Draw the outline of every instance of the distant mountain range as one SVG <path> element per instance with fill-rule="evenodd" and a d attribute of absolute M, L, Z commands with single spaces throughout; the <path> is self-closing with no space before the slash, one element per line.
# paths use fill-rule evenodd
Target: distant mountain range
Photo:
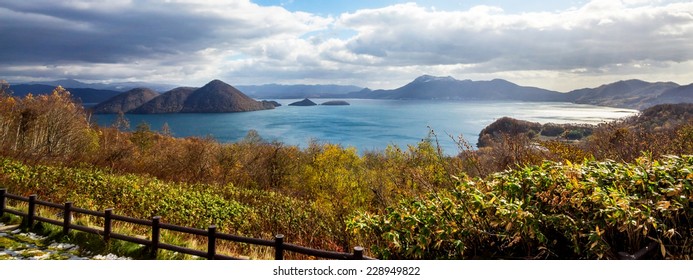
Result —
<path fill-rule="evenodd" d="M 118 91 L 88 88 L 76 88 L 63 86 L 71 93 L 75 100 L 81 103 L 90 104 L 99 103 L 123 93 Z M 31 84 L 20 84 L 18 85 L 11 85 L 10 88 L 15 96 L 23 97 L 29 93 L 38 94 L 42 94 L 51 93 L 57 85 Z"/>
<path fill-rule="evenodd" d="M 639 109 L 644 109 L 655 105 L 669 103 L 693 103 L 693 88 L 690 86 L 679 86 L 678 84 L 670 82 L 661 82 L 651 83 L 639 80 L 626 80 L 600 86 L 596 88 L 591 88 L 575 90 L 566 94 L 570 97 L 569 101 L 575 103 Z"/>
<path fill-rule="evenodd" d="M 486 101 L 500 100 L 519 101 L 568 102 L 623 108 L 642 109 L 658 104 L 677 103 L 693 103 L 693 84 L 682 86 L 672 82 L 649 82 L 638 80 L 626 80 L 591 88 L 580 89 L 567 92 L 559 92 L 533 87 L 521 86 L 502 79 L 486 81 L 458 80 L 454 78 L 424 75 L 401 87 L 390 90 L 373 90 L 352 86 L 330 85 L 283 85 L 273 84 L 257 86 L 239 86 L 235 88 L 218 80 L 213 81 L 202 88 L 179 87 L 169 90 L 151 99 L 154 88 L 143 95 L 144 89 L 140 89 L 140 93 L 109 90 L 103 88 L 113 88 L 127 83 L 109 85 L 105 84 L 86 84 L 73 80 L 54 81 L 47 84 L 22 84 L 10 86 L 17 96 L 22 96 L 29 92 L 38 93 L 48 93 L 58 84 L 68 89 L 76 98 L 85 103 L 101 103 L 122 94 L 118 99 L 110 100 L 108 104 L 101 104 L 97 108 L 103 112 L 110 112 L 117 108 L 125 112 L 138 113 L 209 112 L 222 112 L 256 110 L 274 108 L 276 103 L 256 101 L 248 96 L 260 99 L 281 98 L 352 98 L 385 99 Z M 101 88 L 81 87 L 87 85 L 97 85 Z"/>
<path fill-rule="evenodd" d="M 457 80 L 451 77 L 437 77 L 424 75 L 402 87 L 391 90 L 378 90 L 372 91 L 367 89 L 348 95 L 355 98 L 433 100 L 509 100 L 524 101 L 567 102 L 636 109 L 644 109 L 658 104 L 675 103 L 693 103 L 693 84 L 685 86 L 670 82 L 660 82 L 652 83 L 639 80 L 633 80 L 621 81 L 593 88 L 580 89 L 564 93 L 533 87 L 520 86 L 502 79 L 497 79 L 485 81 Z"/>
<path fill-rule="evenodd" d="M 451 77 L 437 77 L 426 75 L 417 78 L 413 81 L 399 88 L 391 90 L 377 90 L 373 91 L 366 89 L 350 95 L 354 97 L 380 99 L 401 99 L 424 100 L 509 100 L 534 101 L 565 101 L 569 99 L 566 94 L 534 87 L 528 87 L 520 86 L 502 79 L 496 79 L 489 81 L 458 80 Z"/>
<path fill-rule="evenodd" d="M 59 85 L 65 88 L 85 88 L 116 91 L 122 92 L 137 88 L 148 88 L 160 92 L 166 91 L 178 87 L 174 85 L 154 83 L 140 82 L 127 82 L 105 83 L 85 83 L 72 79 L 62 79 L 64 80 L 22 83 L 28 85 L 47 85 L 55 87 Z"/>

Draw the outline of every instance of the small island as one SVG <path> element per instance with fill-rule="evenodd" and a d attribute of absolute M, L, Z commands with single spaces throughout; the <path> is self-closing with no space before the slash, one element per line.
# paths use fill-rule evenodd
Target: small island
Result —
<path fill-rule="evenodd" d="M 278 107 L 283 106 L 281 104 L 276 101 L 272 101 L 262 100 L 261 102 L 264 104 L 270 104 L 275 107 Z"/>
<path fill-rule="evenodd" d="M 321 104 L 321 105 L 334 106 L 346 106 L 351 105 L 347 102 L 342 100 L 336 100 L 334 101 L 328 101 Z"/>
<path fill-rule="evenodd" d="M 288 105 L 289 106 L 316 106 L 317 104 L 310 100 L 311 99 L 306 98 L 300 101 L 294 102 Z"/>

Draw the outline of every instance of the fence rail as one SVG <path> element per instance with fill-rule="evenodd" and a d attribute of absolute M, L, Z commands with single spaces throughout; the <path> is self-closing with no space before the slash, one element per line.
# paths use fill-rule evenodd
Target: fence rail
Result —
<path fill-rule="evenodd" d="M 113 208 L 106 209 L 102 212 L 75 207 L 69 201 L 62 204 L 38 200 L 36 194 L 28 197 L 7 193 L 7 189 L 0 189 L 0 217 L 6 213 L 23 217 L 27 227 L 31 228 L 35 221 L 43 222 L 63 227 L 63 234 L 68 234 L 71 229 L 103 236 L 104 240 L 108 243 L 110 239 L 116 239 L 148 246 L 151 259 L 156 259 L 159 249 L 163 249 L 190 255 L 212 259 L 236 260 L 237 258 L 216 253 L 216 241 L 221 240 L 270 247 L 274 247 L 276 260 L 284 260 L 284 252 L 287 251 L 320 258 L 351 260 L 368 260 L 373 259 L 363 255 L 363 248 L 359 246 L 353 248 L 353 252 L 349 253 L 320 250 L 289 243 L 284 243 L 284 234 L 278 234 L 271 240 L 247 237 L 217 232 L 215 225 L 210 225 L 207 230 L 187 227 L 161 222 L 161 216 L 154 216 L 151 220 L 147 220 L 113 214 Z M 203 251 L 160 242 L 160 236 L 161 229 L 207 237 L 207 250 Z M 118 221 L 150 227 L 151 231 L 150 239 L 145 239 L 112 232 L 112 221 Z M 97 217 L 105 219 L 103 229 L 92 228 L 72 223 L 72 213 L 78 213 Z M 63 210 L 63 220 L 61 221 L 35 215 L 37 205 Z M 9 199 L 28 203 L 27 213 L 6 207 Z"/>

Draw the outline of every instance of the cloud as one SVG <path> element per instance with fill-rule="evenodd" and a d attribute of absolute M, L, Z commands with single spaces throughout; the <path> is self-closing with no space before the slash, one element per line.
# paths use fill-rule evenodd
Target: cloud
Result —
<path fill-rule="evenodd" d="M 613 1 L 595 0 L 578 7 L 562 11 L 519 13 L 506 12 L 502 7 L 477 6 L 461 11 L 438 10 L 411 3 L 357 11 L 332 17 L 325 17 L 303 12 L 291 12 L 279 6 L 263 7 L 248 1 L 137 0 L 91 1 L 6 0 L 0 3 L 0 76 L 6 79 L 71 78 L 90 80 L 141 80 L 198 85 L 215 78 L 238 84 L 269 83 L 350 83 L 373 87 L 393 87 L 404 83 L 421 74 L 454 75 L 463 78 L 516 78 L 542 87 L 541 77 L 558 80 L 542 83 L 572 86 L 570 81 L 586 82 L 597 77 L 665 77 L 667 73 L 689 83 L 693 78 L 689 67 L 693 57 L 693 3 L 686 2 L 634 0 Z"/>
<path fill-rule="evenodd" d="M 681 3 L 658 7 L 644 6 L 627 6 L 617 1 L 594 1 L 579 9 L 555 13 L 541 13 L 507 14 L 498 8 L 479 6 L 468 11 L 454 12 L 430 10 L 414 4 L 399 5 L 375 10 L 364 10 L 341 16 L 338 24 L 358 30 L 360 34 L 349 42 L 348 47 L 352 52 L 366 54 L 384 58 L 383 63 L 393 65 L 476 64 L 475 71 L 504 69 L 509 70 L 567 70 L 577 68 L 598 68 L 617 63 L 631 63 L 644 60 L 679 62 L 693 60 L 693 39 L 693 7 L 693 3 Z"/>
<path fill-rule="evenodd" d="M 324 26 L 330 19 L 317 17 L 304 13 L 292 13 L 277 7 L 261 7 L 247 1 L 149 1 L 142 5 L 134 1 L 17 1 L 11 0 L 0 3 L 0 59 L 3 63 L 0 74 L 7 75 L 13 66 L 29 67 L 33 65 L 35 70 L 92 67 L 122 66 L 131 65 L 134 78 L 138 75 L 138 67 L 165 67 L 177 63 L 182 68 L 189 66 L 181 63 L 210 62 L 212 54 L 224 56 L 236 49 L 244 49 L 271 38 L 294 37 Z M 213 53 L 204 51 L 211 49 L 223 50 Z"/>

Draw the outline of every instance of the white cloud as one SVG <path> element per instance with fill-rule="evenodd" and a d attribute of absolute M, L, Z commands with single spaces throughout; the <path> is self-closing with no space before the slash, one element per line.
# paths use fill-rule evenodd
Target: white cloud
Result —
<path fill-rule="evenodd" d="M 249 1 L 194 1 L 190 0 L 150 1 L 38 1 L 8 0 L 0 4 L 0 61 L 0 76 L 8 80 L 32 77 L 61 78 L 66 77 L 96 80 L 138 79 L 194 85 L 218 78 L 237 84 L 268 83 L 352 83 L 365 86 L 390 88 L 398 86 L 421 74 L 453 75 L 459 78 L 507 78 L 517 83 L 568 89 L 601 77 L 655 77 L 687 83 L 692 81 L 693 41 L 693 3 L 685 2 L 629 0 L 617 1 L 594 0 L 580 7 L 558 12 L 510 13 L 499 7 L 477 6 L 465 11 L 436 10 L 411 3 L 346 13 L 333 18 L 301 12 L 290 12 L 281 7 L 261 7 Z"/>

